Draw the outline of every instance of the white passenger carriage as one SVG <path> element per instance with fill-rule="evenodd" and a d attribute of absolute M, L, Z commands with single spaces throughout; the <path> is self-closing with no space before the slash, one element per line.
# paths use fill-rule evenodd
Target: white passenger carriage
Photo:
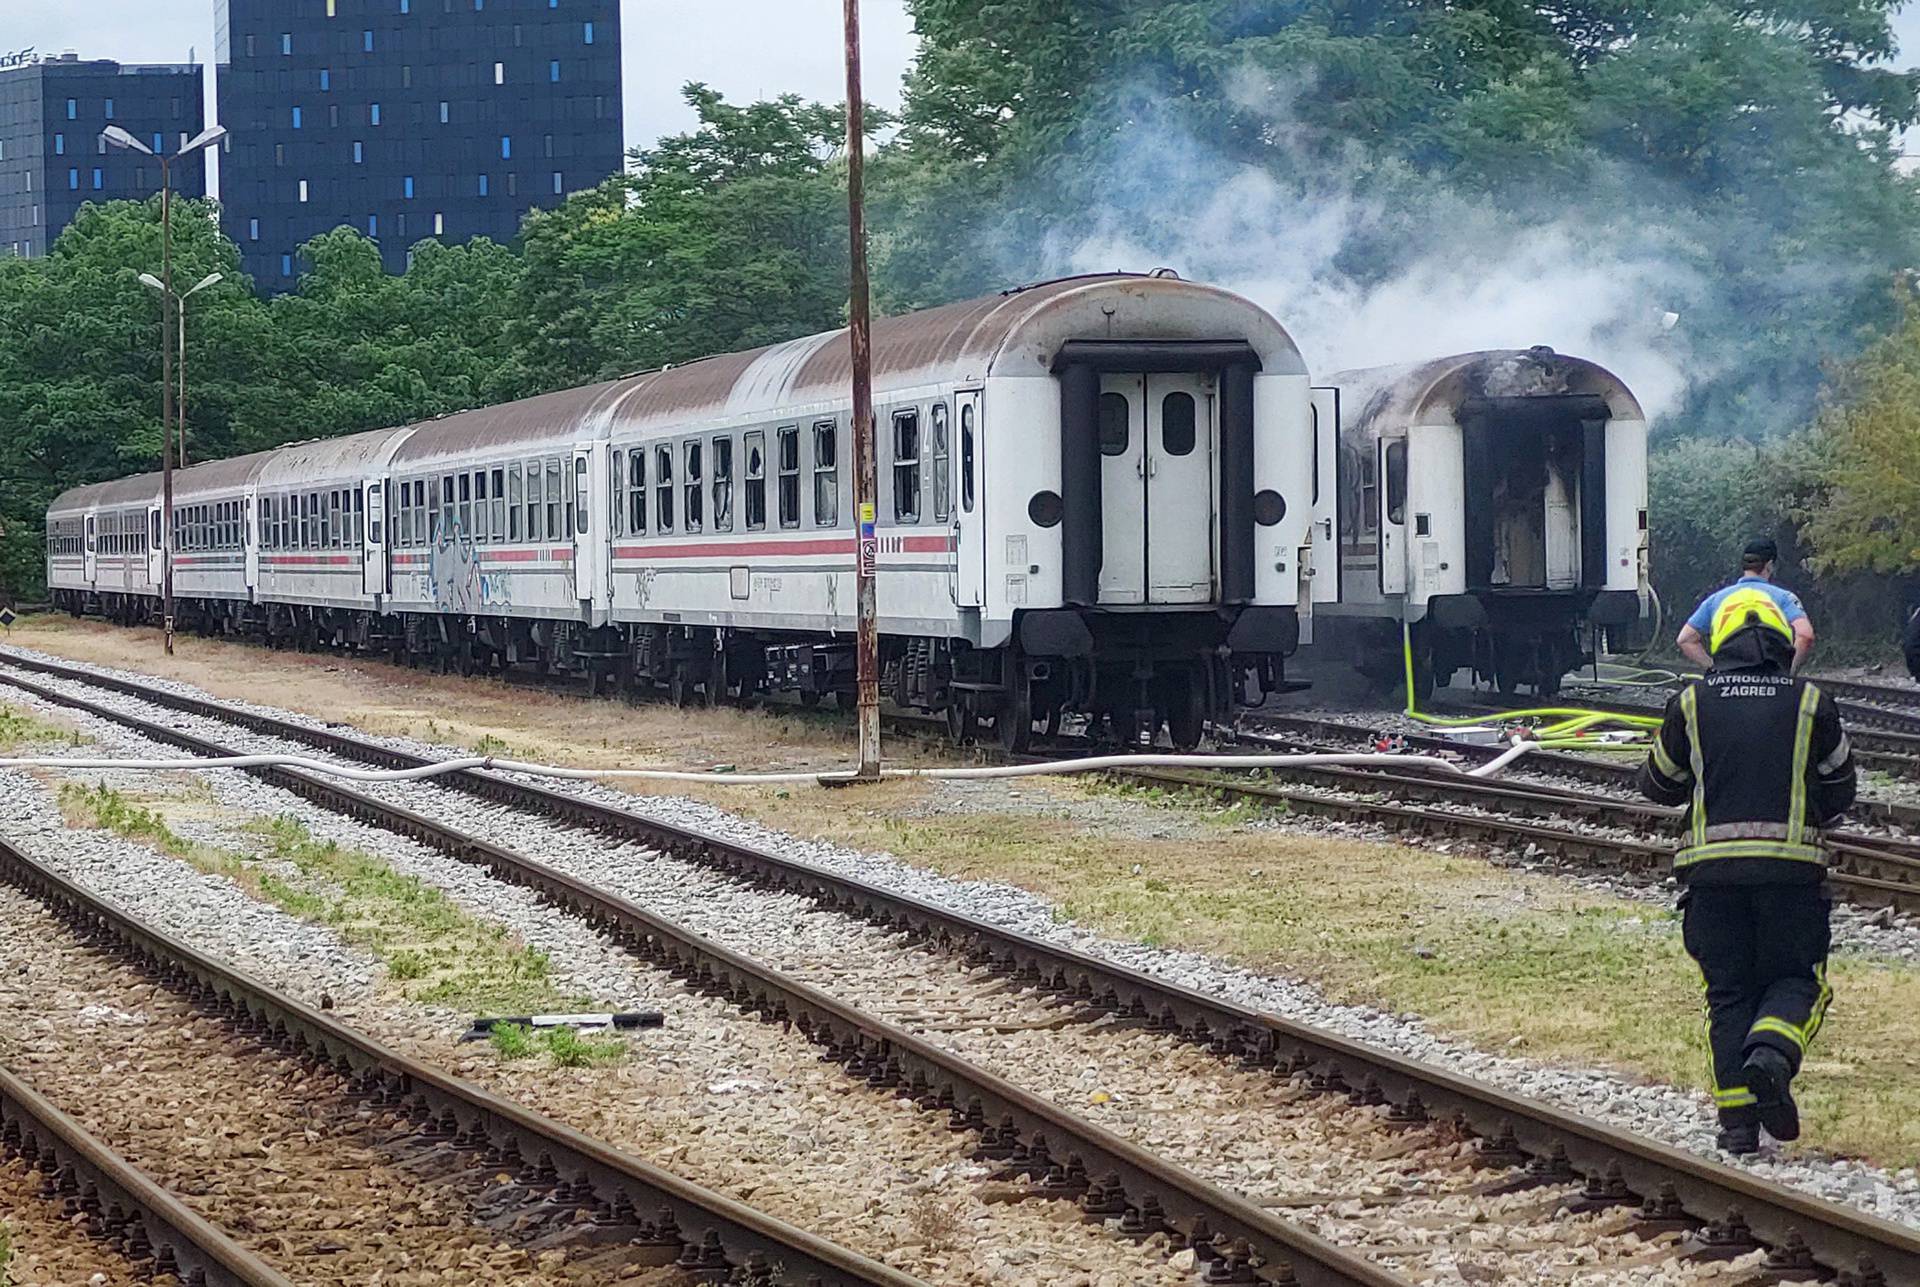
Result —
<path fill-rule="evenodd" d="M 75 612 L 92 611 L 127 625 L 145 619 L 153 596 L 159 594 L 161 567 L 159 548 L 160 478 L 155 473 L 70 490 L 50 505 L 48 527 L 48 584 L 55 603 Z"/>
<path fill-rule="evenodd" d="M 1414 366 L 1348 372 L 1332 377 L 1342 423 L 1340 458 L 1340 590 L 1336 624 L 1322 626 L 1321 639 L 1382 680 L 1399 680 L 1404 668 L 1403 627 L 1410 626 L 1415 686 L 1420 693 L 1464 670 L 1509 692 L 1524 684 L 1551 695 L 1567 673 L 1590 659 L 1597 632 L 1638 622 L 1647 591 L 1647 419 L 1621 379 L 1592 362 L 1539 349 L 1470 353 Z"/>
<path fill-rule="evenodd" d="M 1281 683 L 1285 658 L 1336 594 L 1337 422 L 1330 395 L 1315 395 L 1295 343 L 1268 313 L 1232 293 L 1159 275 L 1070 278 L 877 323 L 873 335 L 879 494 L 873 515 L 855 515 L 848 342 L 844 331 L 408 426 L 181 471 L 176 582 L 183 624 L 305 644 L 385 651 L 468 670 L 531 662 L 637 690 L 663 684 L 680 700 L 790 691 L 807 701 L 852 692 L 856 560 L 867 540 L 877 566 L 884 686 L 897 704 L 945 714 L 957 733 L 988 723 L 1009 747 L 1066 713 L 1087 713 L 1128 737 L 1163 723 L 1183 746 L 1199 739 L 1205 717 Z M 66 530 L 90 498 L 76 494 L 50 512 L 49 574 L 78 582 Z"/>

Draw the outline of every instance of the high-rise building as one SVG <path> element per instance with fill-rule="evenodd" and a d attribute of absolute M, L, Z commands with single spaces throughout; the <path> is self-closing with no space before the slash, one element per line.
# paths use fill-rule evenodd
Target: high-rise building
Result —
<path fill-rule="evenodd" d="M 301 272 L 299 249 L 307 240 L 344 224 L 377 239 L 390 272 L 404 270 L 410 248 L 423 238 L 511 240 L 529 208 L 551 206 L 621 170 L 623 154 L 619 0 L 219 0 L 217 7 L 218 119 L 230 131 L 218 161 L 224 225 L 261 290 L 290 290 Z"/>
<path fill-rule="evenodd" d="M 153 159 L 133 151 L 107 147 L 100 137 L 108 125 L 119 125 L 160 152 L 171 153 L 201 131 L 204 120 L 201 67 L 190 65 L 128 65 L 66 54 L 37 61 L 18 61 L 0 69 L 0 254 L 43 256 L 84 203 L 147 198 L 159 192 L 161 171 Z M 174 192 L 195 198 L 205 194 L 205 166 L 197 155 L 173 172 Z"/>

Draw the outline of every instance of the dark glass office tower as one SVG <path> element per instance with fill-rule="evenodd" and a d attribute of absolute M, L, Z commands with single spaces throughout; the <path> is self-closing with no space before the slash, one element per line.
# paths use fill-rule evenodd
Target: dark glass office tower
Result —
<path fill-rule="evenodd" d="M 125 65 L 110 61 L 83 60 L 71 54 L 0 69 L 0 254 L 43 256 L 84 202 L 150 198 L 159 191 L 159 167 L 153 159 L 129 150 L 105 148 L 100 137 L 105 127 L 117 124 L 159 151 L 171 153 L 202 130 L 204 120 L 201 67 L 188 65 Z M 174 171 L 175 193 L 198 198 L 205 193 L 205 163 L 197 156 Z"/>
<path fill-rule="evenodd" d="M 623 158 L 619 0 L 220 0 L 217 6 L 218 118 L 230 132 L 218 162 L 224 225 L 261 290 L 291 290 L 301 270 L 297 249 L 314 236 L 346 224 L 378 240 L 389 271 L 403 271 L 410 248 L 421 239 L 513 238 L 528 209 L 556 205 L 569 192 L 590 188 L 621 169 Z"/>

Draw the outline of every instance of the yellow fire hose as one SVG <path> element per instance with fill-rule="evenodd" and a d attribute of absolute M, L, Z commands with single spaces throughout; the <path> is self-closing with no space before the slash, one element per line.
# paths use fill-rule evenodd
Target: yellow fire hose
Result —
<path fill-rule="evenodd" d="M 1540 749 L 1643 752 L 1646 737 L 1661 727 L 1663 716 L 1602 712 L 1569 707 L 1546 707 L 1502 712 L 1501 719 L 1552 721 L 1538 726 L 1529 726 L 1533 744 Z M 1485 717 L 1442 717 L 1417 710 L 1414 660 L 1410 623 L 1403 622 L 1403 654 L 1407 698 L 1404 714 L 1411 719 L 1434 728 L 1456 728 L 1485 724 Z M 1636 735 L 1631 742 L 1607 742 L 1592 740 L 1581 735 L 1611 724 Z"/>

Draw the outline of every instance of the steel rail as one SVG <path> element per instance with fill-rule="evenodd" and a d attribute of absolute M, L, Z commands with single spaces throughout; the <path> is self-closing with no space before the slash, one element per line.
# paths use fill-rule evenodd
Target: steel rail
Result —
<path fill-rule="evenodd" d="M 946 1112 L 951 1130 L 980 1132 L 982 1156 L 1039 1181 L 1040 1195 L 1079 1200 L 1090 1214 L 1129 1215 L 1128 1235 L 1144 1237 L 1161 1230 L 1259 1276 L 1245 1281 L 1297 1282 L 1304 1287 L 1407 1287 L 1406 1280 L 1279 1217 L 885 1020 L 877 1018 L 600 888 L 503 846 L 469 835 L 439 821 L 294 768 L 266 767 L 242 770 L 329 809 L 415 839 L 450 856 L 488 869 L 497 879 L 530 888 L 564 911 L 585 920 L 635 954 L 766 1020 L 794 1026 L 871 1087 L 895 1089 L 926 1110 Z M 1 673 L 0 681 L 204 757 L 227 757 L 233 751 L 199 737 Z"/>
<path fill-rule="evenodd" d="M 149 925 L 53 871 L 0 836 L 0 877 L 42 902 L 85 937 L 108 945 L 149 967 L 171 989 L 235 1022 L 238 1027 L 333 1068 L 369 1098 L 406 1108 L 416 1123 L 458 1148 L 485 1153 L 489 1166 L 519 1168 L 518 1181 L 535 1200 L 591 1212 L 607 1239 L 634 1241 L 678 1257 L 663 1261 L 693 1272 L 742 1270 L 751 1282 L 843 1284 L 847 1287 L 916 1287 L 917 1280 L 665 1171 L 576 1130 L 387 1047 Z M 638 1214 L 657 1210 L 658 1220 Z"/>
<path fill-rule="evenodd" d="M 1289 716 L 1266 712 L 1244 714 L 1238 724 L 1215 726 L 1214 735 L 1222 744 L 1251 744 L 1273 749 L 1322 750 L 1327 740 L 1373 742 L 1382 732 L 1376 727 L 1345 723 L 1323 717 Z M 1606 759 L 1559 751 L 1539 750 L 1518 763 L 1501 781 L 1510 785 L 1523 782 L 1512 773 L 1544 772 L 1612 789 L 1631 789 L 1639 768 L 1637 760 Z M 1480 745 L 1428 734 L 1405 734 L 1395 731 L 1388 734 L 1410 749 L 1455 756 L 1477 764 L 1489 763 L 1507 747 Z M 1920 806 L 1881 799 L 1860 799 L 1851 811 L 1878 825 L 1920 829 Z M 1283 729 L 1301 735 L 1296 738 L 1278 736 Z"/>
<path fill-rule="evenodd" d="M 1412 1124 L 1449 1114 L 1482 1138 L 1482 1155 L 1489 1163 L 1526 1163 L 1536 1175 L 1586 1180 L 1588 1203 L 1617 1205 L 1642 1200 L 1641 1216 L 1666 1228 L 1675 1220 L 1706 1226 L 1701 1233 L 1722 1248 L 1759 1241 L 1772 1248 L 1770 1263 L 1788 1275 L 1818 1266 L 1837 1273 L 1840 1287 L 1871 1287 L 1880 1282 L 1920 1282 L 1920 1233 L 1562 1109 L 1032 937 L 893 891 L 572 794 L 488 773 L 458 773 L 435 779 L 438 784 L 717 868 L 762 887 L 802 894 L 828 909 L 859 917 L 955 953 L 1097 1012 L 1130 1018 L 1207 1046 L 1217 1054 L 1294 1077 L 1313 1092 L 1344 1094 L 1355 1104 L 1392 1104 L 1395 1119 Z M 330 730 L 321 730 L 101 676 L 103 685 L 159 704 L 390 767 L 415 767 L 431 760 Z M 102 711 L 103 716 L 128 727 L 147 726 L 174 745 L 210 744 L 131 716 Z M 557 879 L 580 889 L 580 908 L 619 901 L 563 875 Z M 61 695 L 54 699 L 83 708 L 92 704 Z M 73 678 L 92 683 L 92 672 L 74 671 Z"/>
<path fill-rule="evenodd" d="M 115 1151 L 9 1069 L 0 1066 L 0 1151 L 20 1158 L 46 1176 L 47 1197 L 64 1201 L 68 1212 L 83 1217 L 84 1226 L 96 1236 L 116 1242 L 130 1262 L 145 1266 L 153 1276 L 169 1275 L 193 1287 L 293 1287 L 292 1281 L 240 1245 Z"/>

